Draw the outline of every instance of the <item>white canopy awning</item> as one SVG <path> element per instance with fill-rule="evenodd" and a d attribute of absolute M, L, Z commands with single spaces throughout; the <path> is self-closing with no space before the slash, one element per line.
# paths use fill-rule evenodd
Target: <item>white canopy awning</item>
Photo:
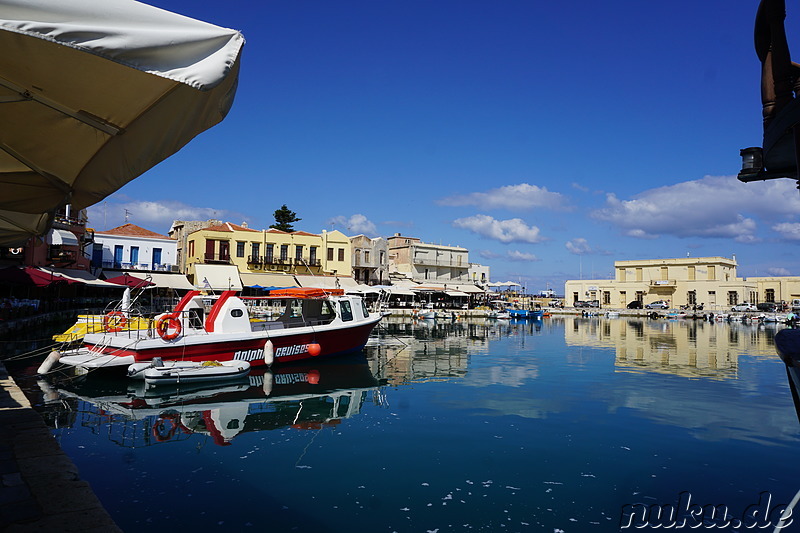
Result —
<path fill-rule="evenodd" d="M 237 267 L 233 265 L 194 264 L 195 274 L 194 284 L 196 288 L 203 290 L 232 290 L 241 291 L 243 287 Z"/>
<path fill-rule="evenodd" d="M 242 272 L 240 276 L 243 286 L 250 287 L 258 286 L 263 288 L 272 287 L 296 287 L 298 284 L 293 275 L 277 273 L 246 273 Z"/>
<path fill-rule="evenodd" d="M 393 295 L 400 296 L 414 296 L 417 294 L 411 289 L 417 284 L 405 283 L 398 283 L 392 285 L 386 289 Z"/>
<path fill-rule="evenodd" d="M 451 284 L 447 284 L 448 292 L 451 288 L 454 290 L 459 291 L 470 294 L 485 294 L 485 290 L 473 284 L 453 284 L 451 287 Z"/>
<path fill-rule="evenodd" d="M 238 31 L 226 29 L 131 0 L 0 0 L 0 50 L 5 51 L 0 65 L 0 205 L 0 245 L 18 246 L 32 236 L 45 236 L 53 221 L 53 212 L 69 203 L 76 211 L 95 204 L 174 153 L 199 134 L 224 119 L 231 106 L 237 86 L 240 52 L 245 39 Z"/>
<path fill-rule="evenodd" d="M 302 287 L 311 287 L 327 289 L 332 289 L 339 288 L 347 290 L 355 290 L 362 286 L 356 282 L 353 278 L 345 276 L 320 276 L 296 275 L 295 277 Z"/>
<path fill-rule="evenodd" d="M 98 279 L 89 272 L 82 270 L 58 268 L 39 267 L 39 269 L 54 276 L 61 276 L 69 280 L 86 284 L 92 286 L 110 288 L 124 288 L 123 286 Z"/>
<path fill-rule="evenodd" d="M 52 228 L 48 234 L 47 239 L 47 243 L 51 245 L 78 246 L 79 242 L 75 234 L 67 230 Z"/>

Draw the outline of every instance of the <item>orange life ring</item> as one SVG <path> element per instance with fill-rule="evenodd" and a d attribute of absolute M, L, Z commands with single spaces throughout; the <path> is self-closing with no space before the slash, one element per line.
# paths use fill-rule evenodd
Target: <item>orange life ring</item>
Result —
<path fill-rule="evenodd" d="M 178 316 L 174 313 L 165 315 L 158 319 L 156 326 L 156 330 L 160 337 L 165 340 L 174 340 L 181 334 L 182 328 L 181 322 Z"/>
<path fill-rule="evenodd" d="M 168 441 L 172 438 L 179 427 L 179 423 L 175 419 L 176 415 L 163 415 L 157 419 L 152 428 L 152 432 L 157 441 L 162 442 Z"/>
<path fill-rule="evenodd" d="M 119 332 L 126 326 L 128 321 L 126 316 L 120 311 L 111 311 L 104 316 L 103 323 L 104 330 L 108 332 Z"/>

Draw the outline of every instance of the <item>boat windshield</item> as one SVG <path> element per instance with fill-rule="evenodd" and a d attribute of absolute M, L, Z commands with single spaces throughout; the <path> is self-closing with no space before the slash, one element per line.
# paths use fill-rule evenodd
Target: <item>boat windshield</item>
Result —
<path fill-rule="evenodd" d="M 278 320 L 289 326 L 326 324 L 331 322 L 335 317 L 335 312 L 331 305 L 327 300 L 317 299 L 289 299 L 285 301 L 285 306 L 283 312 Z"/>

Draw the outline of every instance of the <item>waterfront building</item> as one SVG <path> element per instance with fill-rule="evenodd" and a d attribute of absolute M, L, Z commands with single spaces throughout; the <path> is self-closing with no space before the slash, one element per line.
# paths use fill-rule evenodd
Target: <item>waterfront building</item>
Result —
<path fill-rule="evenodd" d="M 177 242 L 167 236 L 145 229 L 133 224 L 128 223 L 109 230 L 95 232 L 91 255 L 91 265 L 93 270 L 97 272 L 101 269 L 106 270 L 128 270 L 177 272 L 178 268 L 176 264 L 177 250 Z"/>
<path fill-rule="evenodd" d="M 356 281 L 368 285 L 382 285 L 388 283 L 388 241 L 382 237 L 370 238 L 364 235 L 358 235 L 350 238 L 352 249 L 352 266 L 353 276 Z"/>
<path fill-rule="evenodd" d="M 390 271 L 408 279 L 421 283 L 428 282 L 451 283 L 471 283 L 469 274 L 470 266 L 468 251 L 466 248 L 425 243 L 418 238 L 403 236 L 397 232 L 394 236 L 388 238 L 389 262 Z"/>
<path fill-rule="evenodd" d="M 565 295 L 567 306 L 581 300 L 587 301 L 598 300 L 603 307 L 623 308 L 635 300 L 647 304 L 657 300 L 665 300 L 673 307 L 703 304 L 707 310 L 727 310 L 730 306 L 744 302 L 754 303 L 765 302 L 788 302 L 795 298 L 800 298 L 800 277 L 758 277 L 742 278 L 737 276 L 737 263 L 735 257 L 709 257 L 615 261 L 615 279 L 569 280 L 565 283 Z"/>
<path fill-rule="evenodd" d="M 241 276 L 244 286 L 292 286 L 296 284 L 295 277 L 306 279 L 310 277 L 347 279 L 351 277 L 350 250 L 350 240 L 339 231 L 326 232 L 315 234 L 301 231 L 287 232 L 274 229 L 262 230 L 251 229 L 245 225 L 226 223 L 202 227 L 186 235 L 185 251 L 186 273 L 195 283 L 210 276 L 219 277 L 211 271 L 224 272 L 231 280 L 225 287 L 237 289 L 241 287 L 236 278 Z M 173 224 L 176 231 L 180 231 L 179 227 Z M 212 281 L 212 288 L 218 288 Z"/>
<path fill-rule="evenodd" d="M 189 234 L 206 227 L 217 226 L 223 224 L 222 220 L 211 219 L 204 221 L 190 221 L 174 220 L 170 229 L 168 232 L 168 236 L 176 241 L 177 245 L 176 254 L 176 263 L 180 272 L 186 273 L 187 269 L 186 255 L 188 239 Z"/>

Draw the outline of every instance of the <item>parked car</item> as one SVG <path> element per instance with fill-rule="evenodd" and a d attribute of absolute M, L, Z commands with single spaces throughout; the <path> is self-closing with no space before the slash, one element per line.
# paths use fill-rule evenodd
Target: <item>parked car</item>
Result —
<path fill-rule="evenodd" d="M 643 308 L 643 304 L 640 300 L 635 300 L 630 302 L 627 306 L 628 309 L 641 309 Z"/>
<path fill-rule="evenodd" d="M 589 307 L 599 308 L 600 307 L 600 303 L 599 300 L 593 300 L 587 302 Z"/>
<path fill-rule="evenodd" d="M 735 312 L 757 311 L 757 306 L 753 304 L 747 302 L 743 302 L 732 306 L 731 311 Z"/>
<path fill-rule="evenodd" d="M 779 305 L 774 302 L 763 302 L 757 304 L 756 307 L 758 311 L 771 313 L 779 311 Z"/>
<path fill-rule="evenodd" d="M 647 304 L 645 308 L 652 309 L 669 309 L 670 306 L 668 302 L 664 300 L 657 300 L 655 301 Z"/>
<path fill-rule="evenodd" d="M 590 306 L 589 302 L 579 300 L 574 302 L 573 306 L 576 308 L 590 307 Z"/>
<path fill-rule="evenodd" d="M 792 311 L 796 312 L 800 311 L 800 299 L 792 299 L 791 302 L 790 306 Z"/>

